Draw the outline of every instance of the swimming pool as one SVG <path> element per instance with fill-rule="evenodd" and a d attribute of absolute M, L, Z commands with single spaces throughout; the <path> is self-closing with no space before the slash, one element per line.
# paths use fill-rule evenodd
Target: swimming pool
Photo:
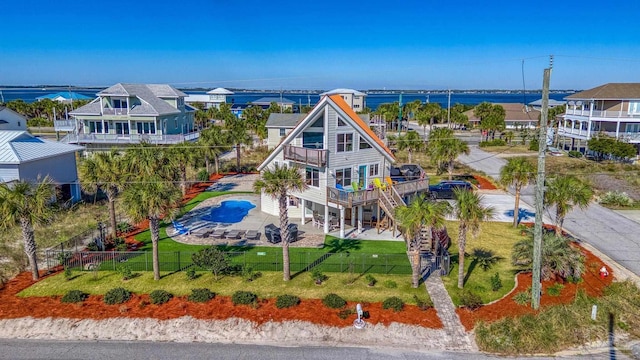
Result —
<path fill-rule="evenodd" d="M 227 200 L 222 202 L 216 207 L 212 208 L 210 214 L 203 216 L 202 219 L 207 221 L 223 223 L 237 223 L 243 220 L 250 210 L 257 206 L 249 201 L 243 200 Z"/>

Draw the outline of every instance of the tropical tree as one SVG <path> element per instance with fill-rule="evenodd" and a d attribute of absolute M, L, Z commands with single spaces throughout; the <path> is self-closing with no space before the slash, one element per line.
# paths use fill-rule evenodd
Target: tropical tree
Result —
<path fill-rule="evenodd" d="M 269 113 L 264 111 L 261 106 L 250 106 L 245 109 L 242 114 L 243 119 L 245 120 L 247 129 L 251 131 L 262 140 L 266 138 L 267 136 L 266 122 L 269 116 Z"/>
<path fill-rule="evenodd" d="M 450 108 L 450 112 L 451 122 L 455 124 L 457 128 L 463 126 L 468 126 L 469 122 L 468 117 L 464 112 L 468 109 L 462 104 L 457 103 Z"/>
<path fill-rule="evenodd" d="M 17 224 L 21 226 L 21 231 L 24 243 L 24 250 L 28 258 L 29 264 L 31 268 L 33 280 L 38 280 L 39 276 L 36 251 L 37 247 L 34 234 L 34 225 L 39 224 L 46 224 L 54 214 L 50 204 L 55 194 L 52 181 L 48 176 L 44 178 L 35 183 L 24 181 L 19 181 L 12 183 L 0 183 L 0 229 L 6 229 Z"/>
<path fill-rule="evenodd" d="M 219 174 L 220 156 L 231 149 L 231 146 L 226 132 L 224 132 L 221 126 L 215 125 L 207 129 L 201 131 L 197 144 L 200 148 L 201 153 L 204 158 L 207 172 L 211 173 L 210 166 L 210 162 L 213 158 L 215 167 L 215 173 Z"/>
<path fill-rule="evenodd" d="M 433 128 L 429 135 L 427 146 L 427 151 L 430 157 L 431 162 L 437 166 L 437 171 L 440 173 L 444 168 L 447 172 L 450 181 L 453 176 L 455 158 L 462 154 L 469 154 L 470 150 L 467 144 L 463 141 L 455 137 L 452 128 Z"/>
<path fill-rule="evenodd" d="M 554 233 L 545 233 L 542 244 L 541 257 L 541 277 L 545 280 L 554 279 L 557 275 L 565 279 L 572 277 L 578 280 L 584 272 L 584 257 L 579 249 L 570 245 L 570 240 L 562 236 L 558 236 Z M 527 238 L 517 242 L 514 246 L 512 254 L 512 263 L 526 270 L 532 270 L 533 263 L 534 243 L 534 237 L 532 231 Z"/>
<path fill-rule="evenodd" d="M 506 164 L 502 168 L 500 174 L 500 183 L 505 186 L 513 186 L 515 190 L 514 219 L 513 226 L 516 227 L 519 221 L 519 204 L 522 187 L 526 187 L 530 184 L 535 182 L 536 172 L 536 166 L 525 157 L 515 157 L 509 159 Z"/>
<path fill-rule="evenodd" d="M 187 183 L 187 175 L 188 169 L 193 167 L 196 163 L 198 159 L 198 152 L 195 143 L 189 142 L 183 142 L 172 145 L 168 149 L 168 156 L 173 168 L 177 169 L 177 173 L 179 180 L 181 191 L 183 196 L 186 195 L 188 186 Z"/>
<path fill-rule="evenodd" d="M 240 172 L 241 154 L 241 145 L 253 145 L 253 138 L 249 133 L 247 129 L 246 122 L 240 119 L 234 117 L 233 119 L 231 118 L 227 119 L 225 122 L 226 135 L 232 145 L 233 143 L 236 150 L 236 171 Z"/>
<path fill-rule="evenodd" d="M 127 215 L 135 222 L 140 222 L 144 220 L 149 220 L 149 228 L 151 233 L 152 249 L 152 259 L 154 276 L 154 280 L 160 280 L 159 253 L 158 244 L 159 240 L 160 220 L 164 217 L 172 218 L 179 207 L 182 196 L 180 191 L 172 181 L 168 181 L 158 175 L 140 177 L 143 181 L 136 182 L 127 187 L 122 194 L 122 201 L 126 210 Z"/>
<path fill-rule="evenodd" d="M 555 228 L 556 235 L 561 236 L 564 220 L 567 214 L 577 205 L 580 209 L 586 209 L 590 203 L 593 197 L 593 190 L 585 183 L 581 181 L 576 177 L 572 175 L 561 175 L 548 180 L 546 190 L 544 194 L 544 202 L 545 206 L 555 206 L 556 211 L 555 224 Z"/>
<path fill-rule="evenodd" d="M 486 131 L 486 140 L 489 141 L 489 134 L 493 140 L 495 137 L 495 132 L 504 130 L 506 126 L 505 121 L 506 114 L 505 110 L 501 105 L 488 103 L 489 102 L 483 102 L 474 108 L 474 116 L 480 119 L 480 129 Z"/>
<path fill-rule="evenodd" d="M 290 192 L 301 192 L 308 188 L 299 169 L 282 165 L 275 164 L 273 168 L 268 168 L 263 171 L 261 179 L 257 180 L 254 184 L 254 189 L 258 192 L 263 192 L 274 200 L 278 201 L 279 211 L 280 228 L 282 241 L 283 259 L 283 281 L 290 281 L 289 238 L 289 226 L 287 197 Z"/>
<path fill-rule="evenodd" d="M 400 136 L 396 139 L 398 150 L 407 150 L 408 156 L 408 162 L 412 164 L 412 155 L 413 151 L 418 152 L 424 147 L 425 143 L 421 136 L 417 132 L 413 130 L 409 130 L 406 134 Z"/>
<path fill-rule="evenodd" d="M 395 102 L 391 103 L 384 103 L 380 104 L 374 113 L 382 116 L 387 124 L 388 124 L 389 128 L 392 128 L 393 122 L 397 121 L 398 116 L 400 108 L 399 102 Z"/>
<path fill-rule="evenodd" d="M 116 198 L 119 192 L 122 191 L 128 178 L 128 175 L 124 158 L 120 152 L 114 149 L 108 152 L 97 152 L 82 161 L 79 166 L 79 169 L 81 185 L 87 190 L 94 193 L 99 189 L 103 191 L 107 198 L 110 220 L 110 229 L 112 237 L 116 237 L 117 226 L 115 204 Z"/>
<path fill-rule="evenodd" d="M 458 288 L 462 289 L 464 285 L 464 259 L 468 232 L 471 232 L 472 236 L 476 237 L 479 233 L 481 228 L 481 223 L 489 219 L 493 216 L 494 210 L 492 207 L 485 206 L 481 204 L 482 196 L 472 191 L 459 188 L 454 190 L 455 200 L 454 213 L 459 222 L 458 248 L 459 258 L 458 281 Z"/>
<path fill-rule="evenodd" d="M 395 214 L 402 231 L 407 247 L 407 253 L 410 258 L 412 266 L 412 287 L 417 288 L 419 284 L 420 270 L 420 239 L 422 227 L 426 227 L 426 233 L 431 238 L 432 229 L 439 229 L 444 227 L 446 215 L 451 212 L 451 208 L 448 202 L 439 202 L 431 201 L 423 196 L 416 197 L 409 205 L 401 206 L 396 209 Z"/>

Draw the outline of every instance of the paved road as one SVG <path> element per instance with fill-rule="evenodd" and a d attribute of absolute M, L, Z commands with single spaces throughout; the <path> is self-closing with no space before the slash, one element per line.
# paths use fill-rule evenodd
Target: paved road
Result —
<path fill-rule="evenodd" d="M 396 359 L 458 359 L 463 360 L 494 359 L 498 357 L 475 353 L 433 352 L 418 352 L 378 349 L 334 347 L 280 347 L 236 344 L 230 345 L 195 343 L 128 342 L 94 342 L 26 340 L 0 340 L 0 359 L 21 360 L 45 359 L 49 360 L 102 359 L 142 359 L 146 360 L 183 359 L 249 360 L 276 359 L 281 360 L 294 359 L 317 360 L 344 359 L 354 360 L 363 359 L 379 360 Z M 611 358 L 608 352 L 580 356 L 562 357 L 562 359 L 630 359 L 619 351 Z M 546 357 L 526 357 L 525 359 L 559 359 Z"/>
<path fill-rule="evenodd" d="M 640 224 L 617 213 L 603 207 L 593 202 L 585 211 L 576 209 L 569 213 L 565 219 L 564 228 L 583 241 L 591 245 L 636 275 L 640 276 L 640 228 Z M 480 171 L 484 171 L 488 175 L 498 179 L 500 169 L 507 161 L 484 151 L 475 146 L 469 146 L 472 152 L 468 155 L 459 156 L 458 161 Z M 523 201 L 532 206 L 535 202 L 533 194 L 533 186 L 523 190 Z M 546 212 L 549 217 L 554 218 L 555 214 L 551 211 Z"/>

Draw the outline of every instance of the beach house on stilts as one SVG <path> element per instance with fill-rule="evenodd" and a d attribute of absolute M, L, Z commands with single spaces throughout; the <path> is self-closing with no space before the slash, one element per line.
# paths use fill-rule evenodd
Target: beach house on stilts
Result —
<path fill-rule="evenodd" d="M 339 94 L 323 96 L 316 106 L 282 139 L 269 156 L 257 169 L 262 171 L 276 164 L 299 168 L 309 188 L 302 193 L 290 193 L 288 201 L 290 219 L 299 218 L 302 223 L 312 221 L 326 233 L 337 231 L 340 238 L 345 238 L 346 223 L 360 232 L 365 225 L 394 229 L 394 235 L 396 226 L 394 214 L 395 208 L 406 203 L 411 197 L 428 190 L 428 180 L 423 170 L 418 165 L 407 165 L 397 166 L 395 157 L 386 145 L 355 112 Z M 261 211 L 278 216 L 278 205 L 263 193 L 261 197 Z"/>

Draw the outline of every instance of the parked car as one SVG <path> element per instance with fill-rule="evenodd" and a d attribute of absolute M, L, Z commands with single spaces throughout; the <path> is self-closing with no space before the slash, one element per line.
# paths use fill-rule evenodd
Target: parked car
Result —
<path fill-rule="evenodd" d="M 454 189 L 460 188 L 465 190 L 472 191 L 473 189 L 472 184 L 466 181 L 454 180 L 449 181 L 442 181 L 437 184 L 429 186 L 429 192 L 432 199 L 454 199 Z"/>

